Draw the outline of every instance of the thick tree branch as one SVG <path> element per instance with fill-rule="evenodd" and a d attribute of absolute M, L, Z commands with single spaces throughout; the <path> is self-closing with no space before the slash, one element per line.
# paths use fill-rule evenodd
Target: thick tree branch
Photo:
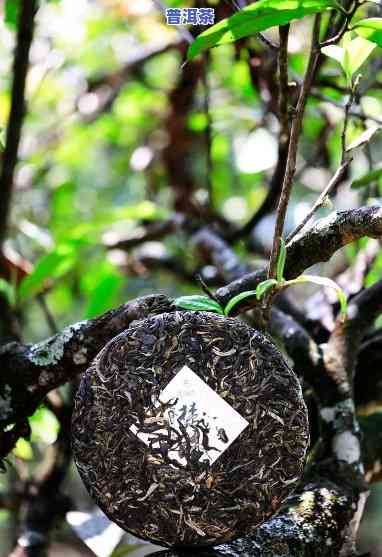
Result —
<path fill-rule="evenodd" d="M 258 528 L 252 536 L 213 548 L 203 550 L 202 557 L 241 557 L 245 556 L 258 557 L 281 555 L 285 557 L 310 557 L 318 555 L 322 557 L 345 556 L 355 555 L 354 544 L 349 526 L 353 520 L 358 521 L 363 509 L 365 498 L 359 500 L 360 486 L 355 482 L 345 480 L 349 467 L 342 465 L 329 465 L 324 469 L 317 468 L 310 478 L 306 478 L 303 486 L 287 499 L 278 514 Z M 155 554 L 159 557 L 180 557 L 185 555 L 173 549 Z"/>
<path fill-rule="evenodd" d="M 367 331 L 373 324 L 375 320 L 382 312 L 382 280 L 381 280 L 354 297 L 351 301 L 348 308 L 348 317 L 345 321 L 338 319 L 334 330 L 331 335 L 325 351 L 326 367 L 337 381 L 339 387 L 346 396 L 352 396 L 352 390 L 358 354 L 361 346 L 361 341 Z"/>
<path fill-rule="evenodd" d="M 67 382 L 76 375 L 83 372 L 102 347 L 112 338 L 127 328 L 132 321 L 151 315 L 174 310 L 171 301 L 166 296 L 152 295 L 128 303 L 97 318 L 72 325 L 47 340 L 35 345 L 25 345 L 13 342 L 3 346 L 0 350 L 0 363 L 2 370 L 0 389 L 0 424 L 3 428 L 12 423 L 20 424 L 35 411 L 49 391 Z M 4 457 L 13 447 L 9 438 L 11 430 L 0 434 L 0 457 Z"/>
<path fill-rule="evenodd" d="M 285 278 L 290 279 L 298 277 L 302 272 L 317 263 L 329 260 L 335 252 L 346 245 L 363 237 L 382 238 L 382 208 L 378 206 L 373 206 L 332 213 L 327 217 L 320 219 L 311 227 L 294 238 L 287 248 L 287 257 L 285 271 Z M 242 292 L 255 289 L 258 284 L 266 278 L 266 268 L 246 275 L 219 289 L 216 294 L 221 304 L 225 305 L 234 296 Z"/>

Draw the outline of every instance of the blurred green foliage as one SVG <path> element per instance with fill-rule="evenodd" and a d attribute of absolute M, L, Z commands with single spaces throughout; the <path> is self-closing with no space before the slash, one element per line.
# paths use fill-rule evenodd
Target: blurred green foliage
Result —
<path fill-rule="evenodd" d="M 28 107 L 16 179 L 9 246 L 28 263 L 29 272 L 15 287 L 15 281 L 0 281 L 0 289 L 22 312 L 23 337 L 34 342 L 51 334 L 37 297 L 43 295 L 59 329 L 72 322 L 96 316 L 136 296 L 161 291 L 176 296 L 200 293 L 198 285 L 175 277 L 158 265 L 149 265 L 138 248 L 125 252 L 108 248 L 149 222 L 167 219 L 173 212 L 173 197 L 162 155 L 168 143 L 167 117 L 171 108 L 170 95 L 180 76 L 182 59 L 176 48 L 154 57 L 125 75 L 111 103 L 103 101 L 115 86 L 117 73 L 146 48 L 176 40 L 176 29 L 166 26 L 164 18 L 149 0 L 61 0 L 57 2 L 40 2 L 28 81 Z M 211 50 L 208 77 L 212 129 L 211 146 L 212 169 L 210 177 L 216 211 L 237 224 L 244 224 L 262 204 L 277 158 L 278 122 L 266 108 L 270 93 L 260 79 L 250 79 L 271 67 L 271 55 L 257 39 L 251 39 L 252 59 L 244 48 L 239 53 L 231 43 Z M 376 62 L 382 54 L 379 48 L 370 49 L 366 62 L 358 51 L 345 63 L 346 41 L 341 43 L 342 55 L 326 60 L 321 77 L 335 85 L 320 87 L 320 94 L 309 98 L 300 147 L 297 173 L 289 213 L 292 224 L 298 223 L 336 169 L 341 157 L 341 134 L 349 77 L 362 72 L 360 86 L 365 90 L 358 102 L 363 118 L 352 118 L 348 132 L 348 143 L 355 140 L 382 115 L 382 73 Z M 356 150 L 350 175 L 332 200 L 337 211 L 369 203 L 380 203 L 382 192 L 382 171 L 377 165 L 382 147 L 381 135 L 376 135 L 365 149 Z M 186 123 L 192 138 L 191 170 L 195 185 L 195 198 L 204 201 L 207 194 L 205 135 L 208 122 L 204 109 L 205 89 L 200 83 Z M 5 130 L 9 110 L 12 55 L 14 47 L 18 0 L 6 0 L 0 36 L 0 129 Z M 32 417 L 32 440 L 19 443 L 14 456 L 32 462 L 37 449 L 54 441 L 58 426 L 50 410 L 42 408 Z M 305 69 L 311 18 L 292 24 L 289 58 L 291 95 L 301 81 Z M 202 264 L 192 251 L 186 234 L 179 232 L 159 242 L 150 242 L 150 255 L 176 257 L 190 274 Z M 381 278 L 382 258 L 380 254 L 366 277 L 366 286 Z M 346 250 L 347 263 L 351 263 L 368 242 L 362 241 Z M 255 236 L 267 245 L 273 233 L 273 221 Z M 187 7 L 191 2 L 179 0 L 166 1 L 169 7 Z M 244 257 L 254 259 L 242 242 L 236 249 Z M 271 28 L 267 37 L 277 41 L 277 34 Z M 362 7 L 359 17 L 366 17 L 368 8 Z M 332 209 L 321 208 L 320 215 L 327 215 Z M 98 80 L 103 81 L 103 88 L 94 87 Z"/>
<path fill-rule="evenodd" d="M 108 251 L 103 242 L 106 233 L 121 239 L 144 222 L 166 218 L 171 212 L 171 194 L 161 152 L 167 141 L 165 123 L 169 108 L 169 95 L 180 73 L 181 59 L 179 53 L 171 51 L 152 58 L 124 79 L 114 101 L 106 109 L 97 89 L 87 91 L 87 84 L 117 72 L 147 45 L 165 43 L 176 38 L 176 31 L 166 25 L 163 16 L 147 1 L 104 0 L 95 4 L 85 0 L 62 0 L 58 2 L 41 2 L 37 18 L 36 38 L 33 46 L 28 87 L 29 110 L 26 121 L 13 210 L 12 245 L 33 267 L 33 271 L 20 282 L 15 301 L 25 309 L 25 330 L 31 341 L 48 333 L 35 298 L 37 294 L 44 294 L 59 327 L 71 321 L 94 316 L 140 293 L 163 289 L 173 294 L 193 293 L 189 286 L 175 283 L 163 272 L 128 271 L 135 266 L 123 256 Z M 277 126 L 273 114 L 263 113 L 265 91 L 254 86 L 245 50 L 238 57 L 232 44 L 212 49 L 209 72 L 210 106 L 212 125 L 212 186 L 216 210 L 238 223 L 244 223 L 262 203 L 277 155 Z M 328 102 L 312 97 L 309 102 L 303 132 L 300 167 L 307 166 L 307 172 L 298 175 L 291 212 L 298 216 L 301 204 L 310 202 L 339 161 L 342 113 L 335 105 L 346 98 L 341 92 L 329 87 L 323 90 Z M 207 182 L 203 143 L 207 120 L 204 110 L 204 89 L 200 84 L 187 124 L 195 139 L 192 160 L 194 179 L 199 188 L 195 195 L 202 196 Z M 361 188 L 359 195 L 344 188 L 338 198 L 338 208 L 352 207 L 371 189 L 380 196 L 381 175 L 370 167 L 370 159 L 360 150 L 352 169 L 353 187 Z M 290 81 L 302 79 L 306 58 L 308 18 L 293 25 L 290 52 Z M 14 31 L 4 25 L 0 39 L 4 83 L 0 91 L 0 127 L 5 128 L 9 105 L 9 80 Z M 378 118 L 382 100 L 381 88 L 372 88 L 363 99 L 365 111 Z M 325 72 L 339 87 L 346 88 L 347 82 L 336 60 L 328 60 Z M 349 131 L 349 142 L 364 132 L 364 122 L 353 118 Z M 319 139 L 329 125 L 330 129 L 324 149 L 326 161 L 319 152 L 314 158 Z M 17 1 L 5 2 L 6 21 L 16 17 Z M 382 140 L 376 138 L 368 149 L 376 161 Z M 176 250 L 187 254 L 187 237 L 180 238 Z M 172 239 L 162 242 L 169 254 L 177 254 Z M 368 283 L 376 280 L 380 267 L 368 274 Z M 371 65 L 380 52 L 377 47 L 366 62 Z M 169 6 L 186 6 L 190 3 L 172 1 Z M 11 285 L 2 285 L 11 296 Z M 265 140 L 267 153 L 260 154 Z M 256 49 L 267 48 L 255 41 Z M 186 255 L 186 266 L 193 264 Z"/>

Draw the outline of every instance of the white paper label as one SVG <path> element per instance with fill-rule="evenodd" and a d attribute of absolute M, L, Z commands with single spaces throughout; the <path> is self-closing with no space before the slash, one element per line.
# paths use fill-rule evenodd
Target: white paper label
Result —
<path fill-rule="evenodd" d="M 199 461 L 213 464 L 249 424 L 245 419 L 188 367 L 184 366 L 170 382 L 160 394 L 159 401 L 148 414 L 143 425 L 139 424 L 131 426 L 130 430 L 141 440 L 152 449 L 153 453 L 184 465 L 191 462 Z"/>

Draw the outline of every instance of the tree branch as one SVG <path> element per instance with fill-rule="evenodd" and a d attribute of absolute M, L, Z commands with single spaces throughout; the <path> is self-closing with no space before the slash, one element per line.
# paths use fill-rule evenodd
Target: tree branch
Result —
<path fill-rule="evenodd" d="M 378 206 L 372 206 L 332 213 L 327 217 L 320 219 L 310 228 L 296 236 L 288 246 L 285 270 L 285 278 L 290 279 L 298 277 L 302 272 L 317 263 L 329 260 L 335 252 L 346 245 L 363 237 L 382 238 L 382 208 Z M 242 292 L 255 289 L 258 284 L 266 278 L 266 268 L 248 274 L 235 280 L 226 286 L 217 290 L 216 295 L 222 305 L 226 305 L 232 297 Z M 243 305 L 242 308 L 249 307 Z"/>
<path fill-rule="evenodd" d="M 301 231 L 312 218 L 317 211 L 324 205 L 326 199 L 333 191 L 342 180 L 351 162 L 351 159 L 342 162 L 340 166 L 335 173 L 327 185 L 321 193 L 318 198 L 300 224 L 290 233 L 286 239 L 287 244 Z"/>
<path fill-rule="evenodd" d="M 240 259 L 226 241 L 209 228 L 203 228 L 193 236 L 192 241 L 194 247 L 198 249 L 200 253 L 211 261 L 225 281 L 232 281 L 251 271 L 251 266 L 240 261 Z"/>
<path fill-rule="evenodd" d="M 382 279 L 372 286 L 362 291 L 356 296 L 351 301 L 348 308 L 348 318 L 344 321 L 338 319 L 334 330 L 331 335 L 325 351 L 326 366 L 330 373 L 337 378 L 338 385 L 346 396 L 353 396 L 352 390 L 357 360 L 361 345 L 361 342 L 367 331 L 373 324 L 375 320 L 382 312 Z"/>
<path fill-rule="evenodd" d="M 91 361 L 104 345 L 112 338 L 127 328 L 132 321 L 151 315 L 174 310 L 171 300 L 161 295 L 152 295 L 135 300 L 92 320 L 81 322 L 70 326 L 51 338 L 38 344 L 29 345 L 13 342 L 3 346 L 0 350 L 0 363 L 2 370 L 0 389 L 0 425 L 2 429 L 11 423 L 22 424 L 28 416 L 32 415 L 49 391 L 67 382 L 76 375 L 85 371 Z M 11 431 L 0 433 L 0 458 L 5 456 L 14 446 L 15 436 L 10 439 Z"/>
<path fill-rule="evenodd" d="M 276 221 L 273 243 L 268 272 L 268 278 L 275 278 L 276 274 L 276 268 L 280 244 L 280 240 L 282 236 L 287 209 L 291 192 L 296 166 L 297 154 L 303 118 L 308 97 L 314 77 L 315 69 L 320 54 L 319 45 L 319 41 L 321 18 L 319 13 L 315 18 L 312 36 L 312 44 L 307 68 L 303 84 L 300 93 L 296 108 L 292 125 L 289 144 L 287 164 L 278 206 L 277 210 Z"/>
<path fill-rule="evenodd" d="M 71 461 L 70 424 L 72 410 L 70 404 L 60 409 L 60 428 L 56 441 L 48 447 L 43 461 L 35 472 L 31 481 L 27 481 L 24 490 L 25 511 L 19 537 L 10 557 L 46 557 L 52 530 L 58 521 L 64 518 L 66 513 L 71 507 L 71 502 L 68 496 L 61 493 L 61 486 L 64 480 Z"/>
<path fill-rule="evenodd" d="M 7 231 L 14 178 L 14 173 L 18 158 L 18 152 L 25 110 L 25 87 L 29 61 L 29 53 L 33 38 L 34 24 L 34 18 L 37 7 L 37 0 L 30 0 L 25 2 L 20 2 L 20 12 L 18 24 L 17 41 L 13 66 L 13 80 L 11 96 L 11 105 L 7 128 L 5 146 L 3 156 L 2 170 L 0 176 L 0 247 L 5 238 Z"/>
<path fill-rule="evenodd" d="M 106 234 L 104 244 L 109 249 L 119 249 L 127 251 L 149 241 L 153 241 L 160 240 L 181 228 L 185 221 L 184 215 L 176 214 L 167 220 L 148 223 L 146 226 L 142 226 L 133 231 L 129 236 L 122 238 L 118 237 L 117 239 L 115 233 Z"/>
<path fill-rule="evenodd" d="M 260 557 L 271 555 L 283 555 L 283 557 L 310 557 L 317 554 L 323 557 L 332 557 L 336 555 L 350 556 L 355 554 L 352 540 L 350 536 L 349 526 L 354 518 L 359 519 L 354 507 L 361 514 L 365 499 L 359 500 L 360 487 L 355 483 L 344 480 L 348 471 L 346 466 L 342 464 L 339 468 L 332 465 L 323 470 L 318 468 L 292 496 L 288 497 L 277 515 L 256 529 L 252 536 L 213 548 L 203 549 L 203 557 L 241 557 L 245 556 Z M 172 549 L 154 554 L 158 557 L 181 557 L 182 553 Z"/>

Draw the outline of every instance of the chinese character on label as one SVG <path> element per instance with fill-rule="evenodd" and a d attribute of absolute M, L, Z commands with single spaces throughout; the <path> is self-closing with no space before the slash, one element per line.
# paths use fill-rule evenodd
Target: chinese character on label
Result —
<path fill-rule="evenodd" d="M 166 21 L 168 25 L 180 25 L 184 24 L 191 25 L 199 25 L 203 26 L 210 25 L 214 24 L 215 20 L 215 12 L 213 8 L 174 8 L 170 9 L 166 9 Z"/>
<path fill-rule="evenodd" d="M 199 10 L 196 8 L 191 8 L 187 9 L 184 9 L 184 20 L 183 20 L 185 24 L 196 25 L 198 25 L 198 14 Z"/>
<path fill-rule="evenodd" d="M 168 25 L 178 25 L 182 24 L 182 10 L 180 9 L 166 9 L 166 21 Z"/>
<path fill-rule="evenodd" d="M 184 366 L 167 385 L 160 394 L 159 399 L 153 408 L 149 409 L 148 413 L 141 423 L 137 423 L 131 426 L 130 430 L 144 443 L 150 448 L 152 454 L 166 460 L 171 464 L 177 462 L 184 466 L 199 461 L 212 465 L 230 446 L 249 424 L 244 418 L 187 366 Z"/>
<path fill-rule="evenodd" d="M 205 26 L 206 25 L 210 25 L 214 24 L 215 16 L 214 9 L 212 8 L 200 8 L 198 11 L 198 21 L 199 25 Z"/>

